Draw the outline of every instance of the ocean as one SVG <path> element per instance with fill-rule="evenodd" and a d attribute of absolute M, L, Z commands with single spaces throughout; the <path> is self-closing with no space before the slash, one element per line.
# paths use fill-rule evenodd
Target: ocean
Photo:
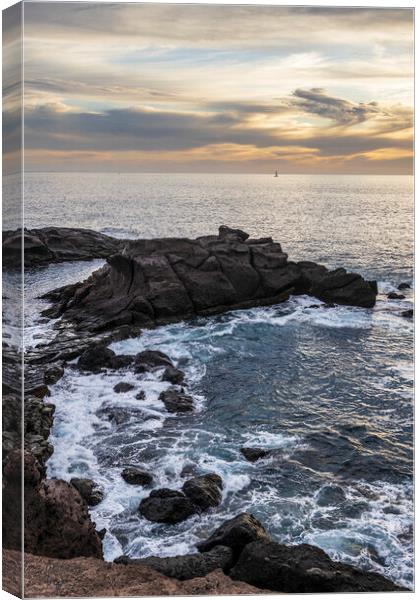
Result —
<path fill-rule="evenodd" d="M 197 407 L 193 415 L 168 415 L 157 396 L 167 386 L 158 375 L 111 374 L 87 375 L 70 369 L 51 389 L 51 401 L 57 406 L 52 436 L 54 453 L 48 462 L 49 477 L 91 477 L 105 489 L 105 499 L 90 511 L 99 529 L 105 527 L 104 549 L 107 561 L 125 553 L 132 557 L 176 555 L 194 551 L 195 544 L 226 519 L 245 510 L 252 512 L 279 542 L 295 544 L 304 542 L 318 545 L 333 558 L 382 573 L 402 585 L 412 586 L 413 554 L 412 460 L 413 438 L 413 323 L 400 314 L 413 305 L 412 289 L 405 291 L 405 300 L 389 300 L 386 296 L 402 282 L 413 284 L 413 179 L 405 176 L 245 175 L 215 174 L 33 173 L 25 174 L 25 224 L 29 229 L 48 225 L 91 228 L 116 237 L 196 236 L 216 233 L 220 224 L 241 228 L 255 237 L 272 236 L 294 260 L 312 260 L 330 267 L 344 266 L 379 282 L 378 303 L 373 310 L 344 307 L 317 309 L 315 300 L 305 295 L 275 306 L 245 310 L 144 331 L 140 337 L 112 344 L 117 353 L 135 353 L 147 348 L 164 350 L 185 372 Z M 156 487 L 181 488 L 183 469 L 219 473 L 224 480 L 223 502 L 217 509 L 174 526 L 146 522 L 136 511 L 139 503 L 150 491 L 124 483 L 120 471 L 128 465 L 142 465 L 154 475 Z M 26 345 L 36 345 L 53 335 L 52 325 L 39 318 L 45 303 L 37 298 L 43 291 L 85 278 L 105 261 L 55 264 L 26 272 Z M 246 462 L 240 453 L 241 446 L 256 446 L 275 450 L 269 458 L 253 463 Z M 145 401 L 136 400 L 134 393 L 116 394 L 112 387 L 121 380 L 135 382 L 146 394 Z M 327 499 L 326 488 L 336 485 L 334 500 Z M 109 411 L 119 412 L 117 422 L 108 420 Z"/>

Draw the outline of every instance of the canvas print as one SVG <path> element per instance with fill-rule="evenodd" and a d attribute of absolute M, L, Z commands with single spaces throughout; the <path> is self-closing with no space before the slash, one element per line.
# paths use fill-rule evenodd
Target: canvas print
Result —
<path fill-rule="evenodd" d="M 413 12 L 412 8 L 74 2 L 18 2 L 3 14 L 3 588 L 19 597 L 66 597 L 413 591 Z"/>

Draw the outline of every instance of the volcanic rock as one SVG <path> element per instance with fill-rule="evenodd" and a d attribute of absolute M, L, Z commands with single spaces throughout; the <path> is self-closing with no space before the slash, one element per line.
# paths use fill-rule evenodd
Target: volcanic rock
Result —
<path fill-rule="evenodd" d="M 358 592 L 398 591 L 402 589 L 379 574 L 364 572 L 339 562 L 332 561 L 325 552 L 316 547 L 305 544 L 294 546 L 287 546 L 271 542 L 256 541 L 247 545 L 242 552 L 236 564 L 230 572 L 232 578 L 274 591 L 286 593 Z"/>
<path fill-rule="evenodd" d="M 167 410 L 172 413 L 185 412 L 190 412 L 194 410 L 194 405 L 193 398 L 190 396 L 173 388 L 171 388 L 159 394 L 159 399 L 164 403 Z"/>
<path fill-rule="evenodd" d="M 217 529 L 213 533 L 209 538 L 197 544 L 197 547 L 200 552 L 207 552 L 216 546 L 229 546 L 237 557 L 245 546 L 250 543 L 257 540 L 264 541 L 271 541 L 271 538 L 261 523 L 252 515 L 248 513 L 241 513 L 235 517 L 226 521 Z"/>
<path fill-rule="evenodd" d="M 44 375 L 44 380 L 45 384 L 49 385 L 57 383 L 61 378 L 64 374 L 64 368 L 58 365 L 52 365 L 45 370 Z"/>
<path fill-rule="evenodd" d="M 145 486 L 150 485 L 153 481 L 153 476 L 149 473 L 141 469 L 134 467 L 127 467 L 122 471 L 121 476 L 128 484 Z"/>
<path fill-rule="evenodd" d="M 147 519 L 154 522 L 173 524 L 183 521 L 198 511 L 190 500 L 181 492 L 165 488 L 151 491 L 149 496 L 141 501 L 139 507 L 139 512 Z"/>
<path fill-rule="evenodd" d="M 141 373 L 165 367 L 173 367 L 172 363 L 170 359 L 167 355 L 162 352 L 154 350 L 147 350 L 137 354 L 134 359 L 134 368 L 137 373 Z"/>
<path fill-rule="evenodd" d="M 403 282 L 398 285 L 397 289 L 400 290 L 410 289 L 411 287 L 411 285 L 409 283 Z"/>
<path fill-rule="evenodd" d="M 70 482 L 78 491 L 82 497 L 86 502 L 90 506 L 95 506 L 100 503 L 103 499 L 104 494 L 98 487 L 98 486 L 93 480 L 84 478 L 72 478 Z"/>
<path fill-rule="evenodd" d="M 260 459 L 264 458 L 270 455 L 271 451 L 262 448 L 258 448 L 244 447 L 239 450 L 248 462 L 255 462 Z"/>
<path fill-rule="evenodd" d="M 181 489 L 193 504 L 202 510 L 206 510 L 211 507 L 216 507 L 222 502 L 222 496 L 221 492 L 223 488 L 223 481 L 219 475 L 213 473 L 195 477 L 185 482 Z"/>
<path fill-rule="evenodd" d="M 401 300 L 405 299 L 405 296 L 403 294 L 399 294 L 395 292 L 392 292 L 387 295 L 388 300 L 389 299 L 394 300 Z"/>
<path fill-rule="evenodd" d="M 184 372 L 179 369 L 178 369 L 174 367 L 170 366 L 165 369 L 165 370 L 162 376 L 162 381 L 167 381 L 173 384 L 181 384 L 184 382 L 185 374 Z"/>
<path fill-rule="evenodd" d="M 116 355 L 112 350 L 103 345 L 96 345 L 85 350 L 78 360 L 77 364 L 80 369 L 98 374 L 103 368 L 112 368 L 113 366 Z"/>
<path fill-rule="evenodd" d="M 127 382 L 120 382 L 114 386 L 113 391 L 117 393 L 125 393 L 135 389 L 134 385 Z"/>
<path fill-rule="evenodd" d="M 403 311 L 400 315 L 406 318 L 413 318 L 414 314 L 414 310 L 413 309 L 408 309 L 410 310 Z"/>

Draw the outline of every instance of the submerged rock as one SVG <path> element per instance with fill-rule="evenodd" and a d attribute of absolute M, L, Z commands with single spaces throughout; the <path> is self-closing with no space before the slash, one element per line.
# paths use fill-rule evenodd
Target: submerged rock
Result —
<path fill-rule="evenodd" d="M 153 490 L 149 496 L 141 501 L 139 507 L 140 514 L 150 521 L 162 523 L 175 524 L 185 520 L 197 512 L 196 508 L 189 498 L 188 498 L 181 492 L 165 488 Z"/>
<path fill-rule="evenodd" d="M 316 495 L 316 501 L 319 506 L 327 506 L 340 504 L 346 500 L 346 496 L 343 489 L 339 485 L 325 485 Z"/>
<path fill-rule="evenodd" d="M 95 506 L 100 503 L 103 499 L 104 495 L 102 491 L 94 481 L 90 479 L 84 478 L 72 478 L 70 482 L 78 491 L 82 497 L 86 502 L 90 506 Z"/>
<path fill-rule="evenodd" d="M 387 295 L 388 300 L 389 299 L 394 300 L 401 300 L 405 299 L 405 296 L 403 294 L 399 294 L 395 292 L 392 292 Z"/>
<path fill-rule="evenodd" d="M 395 591 L 403 589 L 397 586 L 379 574 L 364 572 L 339 562 L 332 561 L 325 552 L 318 548 L 307 544 L 302 544 L 295 546 L 287 546 L 272 542 L 266 542 L 256 541 L 249 544 L 244 548 L 237 562 L 230 572 L 230 576 L 234 579 L 246 582 L 255 586 L 278 592 L 287 593 L 351 592 L 360 592 Z"/>
<path fill-rule="evenodd" d="M 192 397 L 184 393 L 173 388 L 171 388 L 160 393 L 159 399 L 164 403 L 167 410 L 172 413 L 185 412 L 189 412 L 193 411 L 194 407 L 194 403 Z"/>
<path fill-rule="evenodd" d="M 200 553 L 169 557 L 162 558 L 153 556 L 141 559 L 131 559 L 125 556 L 119 557 L 113 562 L 119 564 L 141 565 L 150 567 L 167 576 L 182 581 L 204 576 L 216 569 L 221 569 L 226 570 L 231 566 L 233 557 L 231 549 L 225 546 L 219 546 L 206 553 Z"/>
<path fill-rule="evenodd" d="M 414 310 L 412 309 L 408 309 L 410 310 L 403 311 L 400 315 L 406 318 L 413 318 L 414 316 Z"/>
<path fill-rule="evenodd" d="M 45 384 L 49 385 L 57 383 L 60 380 L 64 374 L 64 368 L 59 365 L 51 365 L 45 370 L 44 375 L 44 380 Z"/>
<path fill-rule="evenodd" d="M 271 454 L 270 450 L 262 449 L 264 448 L 258 448 L 244 447 L 239 450 L 248 462 L 255 462 L 260 459 L 267 457 Z"/>
<path fill-rule="evenodd" d="M 218 528 L 214 532 L 209 538 L 196 545 L 200 552 L 207 552 L 216 546 L 222 545 L 230 547 L 236 556 L 240 553 L 245 546 L 250 543 L 257 540 L 270 541 L 271 538 L 261 523 L 252 515 L 248 513 L 241 513 L 235 517 L 226 521 Z"/>
<path fill-rule="evenodd" d="M 133 390 L 135 387 L 134 385 L 127 382 L 120 382 L 114 386 L 113 391 L 117 393 L 125 393 Z"/>
<path fill-rule="evenodd" d="M 410 284 L 406 282 L 403 282 L 398 285 L 397 289 L 400 290 L 410 289 L 411 287 L 411 285 Z"/>
<path fill-rule="evenodd" d="M 154 369 L 166 367 L 173 367 L 172 363 L 169 357 L 165 354 L 163 352 L 151 350 L 147 350 L 137 354 L 134 359 L 134 368 L 137 373 L 141 373 L 154 370 Z"/>
<path fill-rule="evenodd" d="M 153 481 L 153 476 L 149 473 L 141 469 L 134 467 L 128 467 L 123 470 L 121 474 L 122 477 L 128 484 L 145 486 L 150 485 Z"/>
<path fill-rule="evenodd" d="M 222 502 L 222 496 L 223 482 L 220 476 L 214 473 L 195 477 L 185 482 L 181 489 L 187 497 L 191 500 L 193 504 L 202 510 L 206 510 L 211 507 L 216 507 Z"/>

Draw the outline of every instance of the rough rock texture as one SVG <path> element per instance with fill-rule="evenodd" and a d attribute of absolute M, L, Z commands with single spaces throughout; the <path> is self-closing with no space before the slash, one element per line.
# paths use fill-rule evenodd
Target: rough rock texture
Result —
<path fill-rule="evenodd" d="M 78 360 L 77 365 L 81 370 L 98 373 L 103 369 L 119 369 L 130 366 L 134 359 L 132 356 L 122 355 L 118 355 L 104 344 L 92 344 L 83 352 Z"/>
<path fill-rule="evenodd" d="M 89 556 L 102 557 L 102 548 L 101 541 L 89 516 L 87 505 L 75 488 L 65 481 L 44 479 L 45 470 L 30 452 L 25 451 L 22 458 L 20 450 L 14 450 L 9 455 L 3 471 L 3 515 L 4 519 L 3 536 L 4 547 L 15 549 L 20 548 L 21 541 L 17 530 L 13 526 L 21 514 L 20 505 L 17 501 L 21 492 L 21 467 L 23 463 L 24 480 L 25 549 L 35 554 L 65 558 L 71 558 L 77 556 Z"/>
<path fill-rule="evenodd" d="M 179 369 L 178 369 L 174 367 L 170 366 L 165 369 L 165 370 L 162 376 L 162 381 L 167 381 L 173 384 L 181 384 L 184 382 L 185 376 L 184 372 Z"/>
<path fill-rule="evenodd" d="M 193 411 L 194 407 L 194 402 L 192 397 L 174 388 L 169 389 L 164 391 L 159 395 L 159 399 L 164 403 L 166 408 L 168 412 L 175 413 L 189 412 Z"/>
<path fill-rule="evenodd" d="M 134 385 L 127 382 L 120 382 L 114 386 L 113 391 L 117 393 L 125 393 L 133 390 L 135 387 Z"/>
<path fill-rule="evenodd" d="M 216 314 L 227 310 L 277 303 L 286 299 L 290 293 L 309 293 L 324 301 L 371 308 L 375 303 L 377 290 L 374 283 L 366 281 L 359 275 L 340 269 L 329 272 L 324 266 L 309 262 L 291 263 L 279 244 L 268 240 L 249 240 L 244 232 L 221 226 L 218 236 L 208 236 L 195 239 L 173 238 L 127 241 L 123 251 L 108 257 L 106 265 L 91 275 L 86 281 L 54 291 L 46 295 L 55 305 L 44 314 L 54 317 L 63 315 L 80 329 L 93 332 L 110 330 L 121 325 L 146 326 L 171 322 L 198 315 Z"/>
<path fill-rule="evenodd" d="M 102 491 L 94 481 L 90 479 L 82 478 L 72 478 L 70 482 L 77 490 L 80 494 L 83 499 L 90 506 L 95 506 L 100 503 L 103 499 L 104 495 Z"/>
<path fill-rule="evenodd" d="M 122 240 L 116 239 L 92 230 L 60 227 L 48 227 L 32 230 L 24 229 L 25 266 L 32 266 L 54 262 L 77 260 L 85 260 L 97 258 L 104 258 L 122 250 L 126 242 Z M 20 266 L 21 238 L 20 231 L 4 231 L 3 236 L 3 260 L 6 267 Z"/>
<path fill-rule="evenodd" d="M 169 578 L 148 567 L 134 564 L 125 565 L 105 562 L 94 558 L 74 558 L 70 560 L 63 560 L 25 554 L 24 558 L 25 570 L 25 597 L 45 597 L 49 598 L 64 597 L 127 597 L 188 595 L 251 594 L 263 593 L 263 590 L 259 590 L 245 583 L 233 581 L 219 569 L 205 576 L 183 581 Z M 5 551 L 3 558 L 3 576 L 5 589 L 16 589 L 16 576 L 19 566 L 19 552 Z"/>
<path fill-rule="evenodd" d="M 270 541 L 271 538 L 261 523 L 252 515 L 248 513 L 242 513 L 225 522 L 217 529 L 213 533 L 209 538 L 196 545 L 200 552 L 207 552 L 216 546 L 222 545 L 230 547 L 237 556 L 248 543 L 258 540 Z"/>
<path fill-rule="evenodd" d="M 127 467 L 122 471 L 121 476 L 128 484 L 145 486 L 150 485 L 153 481 L 153 476 L 149 473 L 141 469 L 134 467 Z"/>
<path fill-rule="evenodd" d="M 217 546 L 209 552 L 162 558 L 160 557 L 150 557 L 142 559 L 131 559 L 124 556 L 120 557 L 113 562 L 120 564 L 134 564 L 148 566 L 165 575 L 180 580 L 186 580 L 198 577 L 202 577 L 217 569 L 227 570 L 231 565 L 233 558 L 233 554 L 230 548 L 223 546 Z"/>
<path fill-rule="evenodd" d="M 294 546 L 287 546 L 271 542 L 252 542 L 245 547 L 230 574 L 232 578 L 274 591 L 292 593 L 395 591 L 401 589 L 390 581 L 378 574 L 363 572 L 357 569 L 339 562 L 332 561 L 325 552 L 318 548 L 305 544 Z"/>
<path fill-rule="evenodd" d="M 185 482 L 182 488 L 182 490 L 195 506 L 202 510 L 206 510 L 211 507 L 216 507 L 222 502 L 222 496 L 223 482 L 220 476 L 216 474 L 206 474 L 206 475 L 195 477 Z"/>
<path fill-rule="evenodd" d="M 270 455 L 270 451 L 262 448 L 242 447 L 240 451 L 247 461 L 251 462 L 255 462 Z"/>
<path fill-rule="evenodd" d="M 142 373 L 162 368 L 171 368 L 173 367 L 172 363 L 170 359 L 167 355 L 160 351 L 154 350 L 147 350 L 139 353 L 135 356 L 134 363 L 134 368 L 137 373 Z"/>
<path fill-rule="evenodd" d="M 195 505 L 181 492 L 164 488 L 155 490 L 150 493 L 149 497 L 145 498 L 140 502 L 139 509 L 140 514 L 150 521 L 162 523 L 174 524 L 185 520 L 197 512 Z"/>

